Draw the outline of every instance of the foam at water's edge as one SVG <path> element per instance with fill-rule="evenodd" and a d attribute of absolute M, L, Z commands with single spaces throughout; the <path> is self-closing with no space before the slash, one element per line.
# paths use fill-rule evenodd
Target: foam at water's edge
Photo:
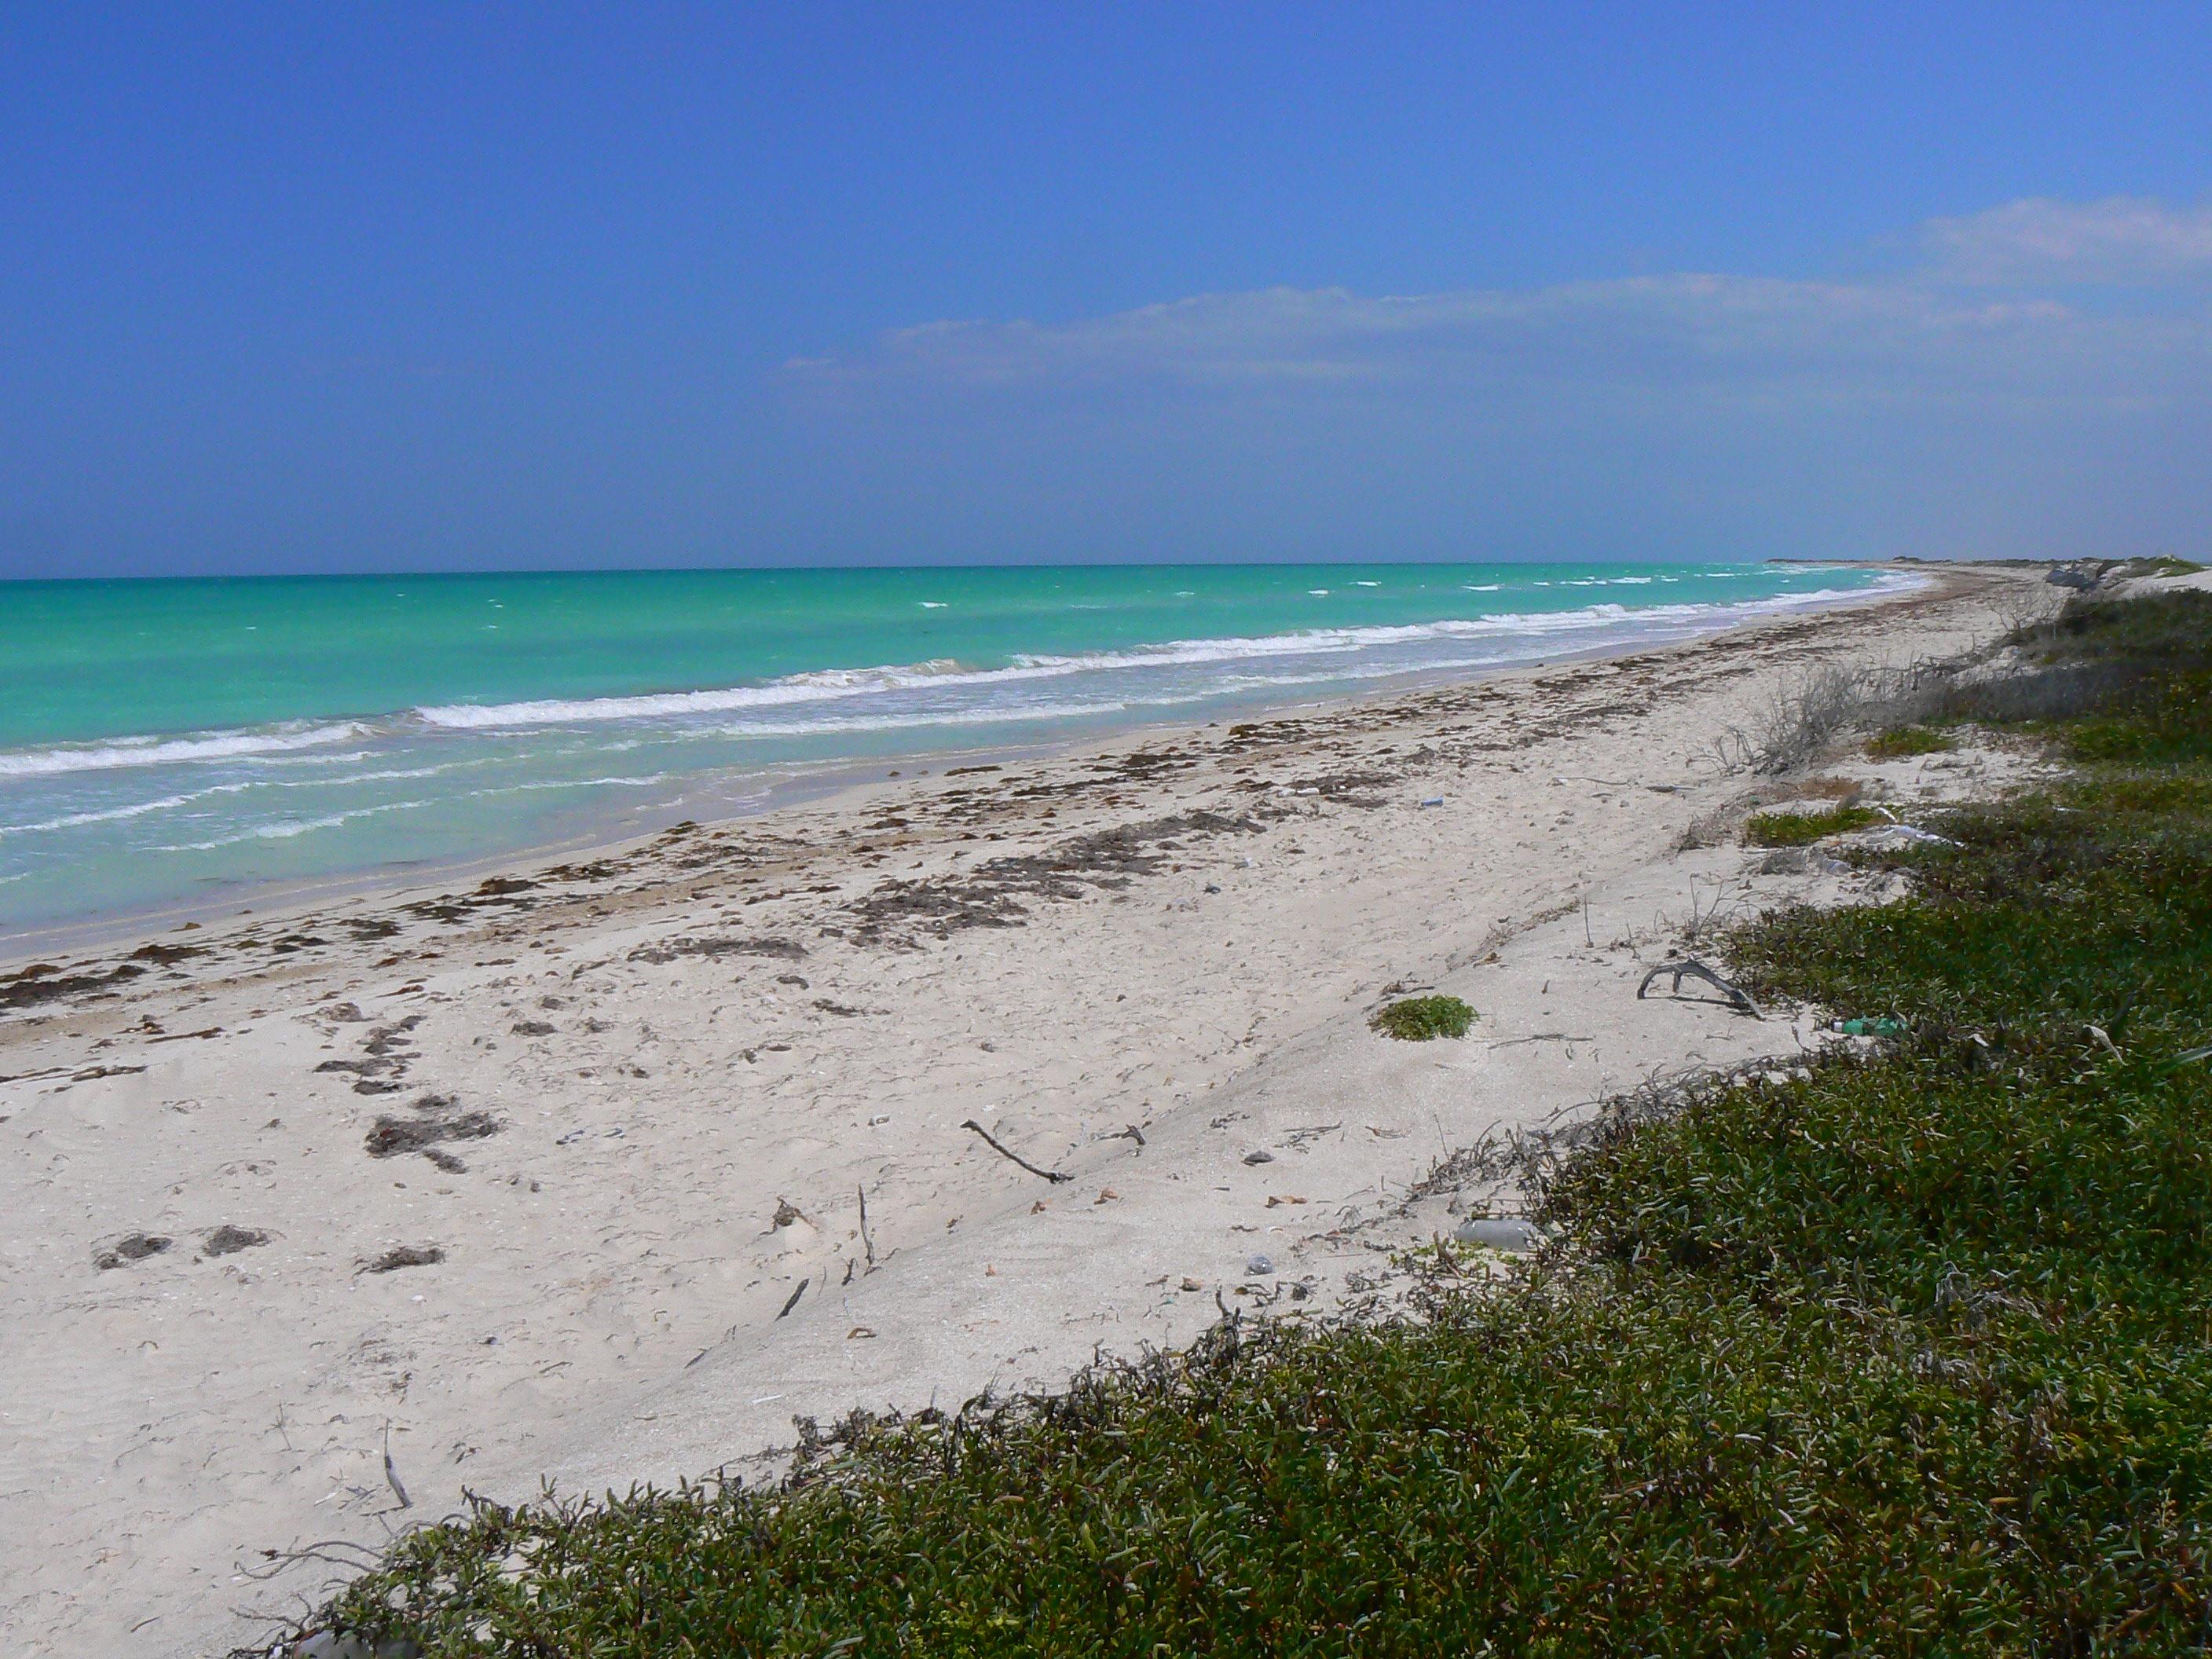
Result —
<path fill-rule="evenodd" d="M 89 744 L 64 745 L 0 754 L 0 777 L 56 775 L 75 772 L 165 764 L 185 761 L 224 759 L 292 751 L 367 736 L 372 729 L 359 721 L 319 724 L 292 723 L 256 730 L 208 732 L 178 738 L 126 737 Z"/>
<path fill-rule="evenodd" d="M 1917 586 L 1917 578 L 1885 574 L 1864 589 L 1828 589 L 1728 604 L 1627 605 L 1608 602 L 1564 611 L 1516 612 L 1416 624 L 1312 629 L 1276 635 L 1181 641 L 1121 651 L 1069 655 L 1022 654 L 1001 669 L 966 669 L 948 662 L 817 672 L 793 675 L 758 686 L 593 699 L 550 699 L 492 705 L 452 705 L 416 709 L 415 717 L 441 729 L 478 730 L 714 714 L 924 688 L 945 690 L 1067 676 L 1304 655 L 1338 655 L 1367 648 L 1429 640 L 1553 635 L 1633 620 L 1674 622 L 1750 617 Z"/>

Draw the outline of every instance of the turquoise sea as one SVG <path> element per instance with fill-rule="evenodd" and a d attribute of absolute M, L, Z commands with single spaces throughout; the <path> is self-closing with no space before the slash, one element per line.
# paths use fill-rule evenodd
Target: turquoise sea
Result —
<path fill-rule="evenodd" d="M 1018 747 L 1343 693 L 1396 677 L 1443 677 L 1706 633 L 1764 613 L 1813 607 L 1908 578 L 1856 568 L 1757 564 L 1372 565 L 753 571 L 0 583 L 0 938 L 21 938 L 118 916 L 213 908 L 266 889 L 466 861 L 757 808 L 826 773 L 950 751 Z"/>

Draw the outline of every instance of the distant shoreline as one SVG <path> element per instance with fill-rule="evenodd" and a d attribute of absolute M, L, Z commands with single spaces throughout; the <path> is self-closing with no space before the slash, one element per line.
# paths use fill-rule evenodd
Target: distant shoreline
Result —
<path fill-rule="evenodd" d="M 261 923 L 339 902 L 389 901 L 453 884 L 624 851 L 689 818 L 715 823 L 766 818 L 791 808 L 854 795 L 954 765 L 1057 759 L 1135 739 L 1195 729 L 1190 718 L 1173 714 L 1101 730 L 1077 731 L 1031 744 L 974 744 L 905 751 L 879 762 L 840 759 L 772 769 L 767 773 L 702 774 L 696 782 L 701 794 L 767 778 L 767 789 L 755 805 L 702 813 L 689 797 L 618 826 L 615 814 L 575 835 L 465 857 L 432 857 L 299 880 L 274 878 L 241 882 L 192 901 L 116 909 L 46 926 L 0 929 L 0 973 L 49 956 L 82 953 L 181 929 L 196 931 L 250 915 Z M 1415 669 L 1321 697 L 1256 696 L 1211 710 L 1212 725 L 1306 709 L 1332 713 L 1425 688 L 1508 678 L 1538 672 L 1548 664 L 1601 660 L 1674 645 L 1623 640 L 1583 649 L 1564 649 L 1535 661 L 1474 669 Z M 1781 619 L 1822 615 L 1911 597 L 1922 587 L 1851 595 L 1781 616 Z M 1891 561 L 1774 560 L 1765 562 L 1887 571 Z M 1760 617 L 1689 636 L 1711 641 L 1777 619 Z"/>
<path fill-rule="evenodd" d="M 0 884 L 0 963 L 21 963 L 192 925 L 208 927 L 246 911 L 264 915 L 480 876 L 623 846 L 687 818 L 752 818 L 905 775 L 990 759 L 1038 759 L 1190 725 L 1193 711 L 1164 710 L 1157 718 L 1083 723 L 1037 742 L 953 741 L 872 759 L 848 757 L 694 772 L 671 799 L 632 810 L 617 792 L 607 792 L 572 832 L 470 854 L 436 854 L 311 876 L 274 876 L 228 881 L 193 898 L 121 903 L 100 913 L 7 927 L 3 884 Z M 1328 708 L 1419 688 L 1524 672 L 1529 661 L 1504 661 L 1480 668 L 1419 668 L 1348 684 L 1321 694 L 1259 690 L 1218 700 L 1202 713 L 1214 722 L 1254 718 L 1290 708 Z M 1583 649 L 1563 644 L 1534 661 L 1577 661 L 1656 647 L 1645 639 L 1621 639 Z M 1780 614 L 1817 615 L 1890 596 L 1870 592 Z M 1892 573 L 1887 562 L 1807 560 L 1813 567 Z M 1713 637 L 1766 619 L 1753 617 L 1686 636 Z M 1332 564 L 1271 568 L 1383 568 Z M 1169 572 L 1182 566 L 1143 566 Z"/>

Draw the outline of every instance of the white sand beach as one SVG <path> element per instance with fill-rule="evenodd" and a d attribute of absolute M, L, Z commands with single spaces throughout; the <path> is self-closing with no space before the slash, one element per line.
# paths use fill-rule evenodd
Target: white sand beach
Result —
<path fill-rule="evenodd" d="M 1929 567 L 1925 588 L 1683 646 L 1121 740 L 1046 759 L 959 766 L 458 888 L 397 891 L 176 931 L 98 956 L 0 966 L 0 1647 L 14 1656 L 221 1654 L 317 1600 L 336 1568 L 264 1555 L 335 1539 L 370 1547 L 479 1492 L 505 1499 L 695 1475 L 793 1442 L 794 1417 L 956 1402 L 984 1388 L 1053 1387 L 1092 1356 L 1186 1340 L 1231 1306 L 1280 1315 L 1335 1307 L 1384 1285 L 1390 1250 L 1450 1227 L 1454 1194 L 1419 1186 L 1442 1157 L 1672 1068 L 1797 1053 L 1822 1039 L 1808 1015 L 1744 1018 L 1713 1000 L 1635 998 L 1644 972 L 1713 915 L 1850 890 L 1860 877 L 1767 872 L 1730 836 L 1685 850 L 1691 826 L 1745 809 L 1759 781 L 1724 768 L 1718 743 L 1820 664 L 1900 665 L 1984 643 L 2042 592 L 2025 569 Z M 1448 990 L 1479 1011 L 1466 1040 L 1394 1043 L 1367 1026 L 1392 987 Z M 1940 755 L 1861 769 L 1901 801 L 1954 792 L 1998 762 Z"/>

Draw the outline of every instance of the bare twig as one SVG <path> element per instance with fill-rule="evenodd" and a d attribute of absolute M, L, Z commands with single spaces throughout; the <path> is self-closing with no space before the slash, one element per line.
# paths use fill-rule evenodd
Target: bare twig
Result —
<path fill-rule="evenodd" d="M 1002 1145 L 975 1119 L 963 1121 L 962 1127 L 976 1133 L 996 1152 L 1027 1171 L 1054 1183 L 1070 1182 L 1074 1178 L 1067 1173 L 1042 1169 L 1030 1163 Z"/>
<path fill-rule="evenodd" d="M 350 1540 L 333 1539 L 282 1549 L 265 1547 L 258 1552 L 269 1566 L 255 1568 L 237 1562 L 234 1568 L 240 1577 L 263 1582 L 279 1576 L 304 1563 L 319 1563 L 336 1566 L 351 1574 L 372 1570 L 380 1558 L 377 1550 Z M 332 1551 L 353 1552 L 351 1555 L 337 1553 Z"/>
<path fill-rule="evenodd" d="M 398 1479 L 390 1449 L 390 1427 L 388 1422 L 384 1429 L 383 1466 L 386 1480 L 402 1509 L 411 1508 L 411 1500 Z"/>
<path fill-rule="evenodd" d="M 810 1277 L 802 1279 L 776 1316 L 778 1321 L 788 1315 L 796 1306 L 811 1281 Z"/>
<path fill-rule="evenodd" d="M 858 1190 L 860 1237 L 864 1245 L 866 1271 L 872 1272 L 878 1264 L 868 1224 L 865 1189 L 863 1186 Z"/>
<path fill-rule="evenodd" d="M 1679 994 L 1682 978 L 1689 976 L 1702 980 L 1720 991 L 1735 1010 L 1757 1018 L 1762 1017 L 1749 994 L 1694 958 L 1680 957 L 1668 960 L 1653 968 L 1639 985 L 1637 994 L 1638 1000 L 1645 1000 L 1653 984 L 1662 976 L 1671 976 L 1670 994 Z"/>

